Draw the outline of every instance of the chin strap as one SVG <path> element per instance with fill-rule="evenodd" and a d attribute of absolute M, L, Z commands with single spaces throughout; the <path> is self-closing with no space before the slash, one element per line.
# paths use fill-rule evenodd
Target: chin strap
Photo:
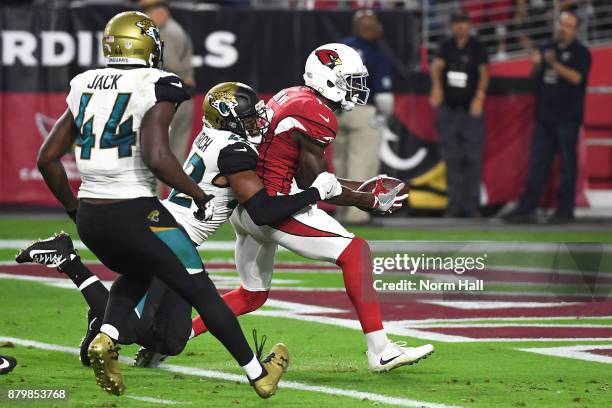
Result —
<path fill-rule="evenodd" d="M 351 111 L 354 109 L 355 105 L 356 104 L 352 101 L 348 101 L 344 100 L 341 102 L 341 106 L 344 111 Z"/>
<path fill-rule="evenodd" d="M 357 104 L 358 99 L 358 95 L 353 95 L 351 99 L 351 100 L 342 99 L 341 104 L 342 109 L 346 111 L 350 111 L 354 109 Z"/>

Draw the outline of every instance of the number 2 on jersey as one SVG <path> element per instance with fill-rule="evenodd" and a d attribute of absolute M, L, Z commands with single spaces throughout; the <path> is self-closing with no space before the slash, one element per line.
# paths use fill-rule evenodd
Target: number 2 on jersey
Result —
<path fill-rule="evenodd" d="M 131 94 L 127 93 L 118 93 L 110 115 L 104 127 L 99 148 L 105 149 L 118 147 L 118 158 L 129 157 L 132 155 L 132 147 L 136 141 L 136 133 L 133 129 L 133 117 L 131 116 L 119 124 L 123 116 L 129 102 Z M 89 93 L 83 93 L 80 100 L 78 115 L 75 119 L 75 124 L 77 128 L 77 136 L 76 143 L 81 149 L 80 159 L 89 160 L 91 157 L 91 152 L 95 145 L 95 135 L 93 132 L 93 127 L 94 115 L 83 124 L 86 108 L 90 101 L 93 94 Z"/>
<path fill-rule="evenodd" d="M 205 166 L 202 157 L 195 152 L 187 161 L 184 167 L 185 172 L 189 175 L 196 184 L 198 184 L 202 181 L 204 174 L 205 170 Z M 173 189 L 168 197 L 169 201 L 181 206 L 188 208 L 191 208 L 192 199 L 186 195 L 178 192 Z"/>

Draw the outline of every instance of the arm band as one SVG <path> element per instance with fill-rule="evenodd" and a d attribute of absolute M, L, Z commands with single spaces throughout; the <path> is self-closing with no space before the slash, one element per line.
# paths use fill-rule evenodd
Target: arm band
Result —
<path fill-rule="evenodd" d="M 309 205 L 316 203 L 320 198 L 317 188 L 312 187 L 297 194 L 282 196 L 269 196 L 264 187 L 244 203 L 243 206 L 247 211 L 254 223 L 258 225 L 268 225 L 282 221 L 298 211 Z"/>

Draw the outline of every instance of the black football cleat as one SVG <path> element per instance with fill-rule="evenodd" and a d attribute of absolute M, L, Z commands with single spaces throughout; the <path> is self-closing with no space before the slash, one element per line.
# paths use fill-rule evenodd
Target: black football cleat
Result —
<path fill-rule="evenodd" d="M 133 364 L 135 367 L 148 368 L 157 368 L 160 364 L 164 362 L 168 356 L 164 354 L 148 349 L 142 346 L 138 351 L 134 360 Z"/>
<path fill-rule="evenodd" d="M 80 344 L 80 351 L 79 358 L 83 366 L 90 366 L 91 364 L 88 354 L 88 349 L 91 342 L 95 337 L 98 333 L 101 327 L 102 323 L 101 319 L 95 316 L 90 308 L 87 314 L 87 318 L 88 324 L 86 333 Z"/>
<path fill-rule="evenodd" d="M 16 359 L 13 357 L 0 355 L 0 375 L 5 374 L 7 374 L 12 371 L 15 367 L 17 363 Z"/>
<path fill-rule="evenodd" d="M 39 240 L 32 243 L 27 247 L 19 252 L 16 257 L 16 263 L 36 263 L 50 267 L 60 268 L 66 262 L 72 260 L 78 256 L 74 248 L 73 243 L 69 235 L 62 231 L 45 240 Z"/>

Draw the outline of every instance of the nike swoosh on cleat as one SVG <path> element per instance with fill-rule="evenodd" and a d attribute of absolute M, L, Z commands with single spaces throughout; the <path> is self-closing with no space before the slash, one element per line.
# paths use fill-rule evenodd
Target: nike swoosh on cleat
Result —
<path fill-rule="evenodd" d="M 3 358 L 0 358 L 0 361 L 2 361 L 2 363 L 0 363 L 0 369 L 3 369 L 9 367 L 10 365 L 9 361 Z"/>
<path fill-rule="evenodd" d="M 330 119 L 331 118 L 326 117 L 321 114 L 318 115 L 327 123 L 329 123 Z"/>
<path fill-rule="evenodd" d="M 246 152 L 247 150 L 247 148 L 245 147 L 240 149 L 236 149 L 233 151 L 242 152 Z"/>
<path fill-rule="evenodd" d="M 182 88 L 182 83 L 178 82 L 177 83 L 171 82 L 170 84 L 180 88 Z"/>
<path fill-rule="evenodd" d="M 35 255 L 42 254 L 53 253 L 57 251 L 55 250 L 31 250 L 29 254 L 32 259 Z"/>
<path fill-rule="evenodd" d="M 383 358 L 381 357 L 379 362 L 381 365 L 385 365 L 394 360 L 402 355 L 403 354 L 399 354 L 387 360 L 383 360 Z"/>

